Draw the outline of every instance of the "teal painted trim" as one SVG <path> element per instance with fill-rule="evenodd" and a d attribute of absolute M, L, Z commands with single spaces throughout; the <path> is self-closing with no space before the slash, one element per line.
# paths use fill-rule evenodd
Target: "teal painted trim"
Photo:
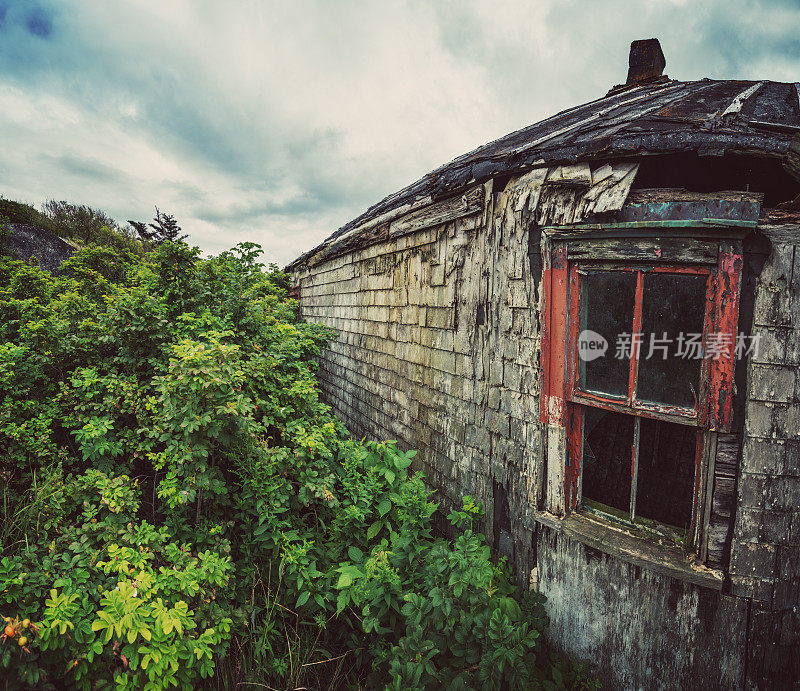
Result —
<path fill-rule="evenodd" d="M 757 221 L 703 218 L 704 219 L 682 220 L 641 221 L 595 224 L 581 224 L 550 226 L 544 226 L 541 230 L 553 232 L 576 230 L 602 230 L 654 228 L 679 228 L 709 226 L 718 227 L 722 226 L 752 228 L 757 227 Z"/>
<path fill-rule="evenodd" d="M 750 228 L 756 228 L 758 224 L 758 220 L 754 221 L 737 219 L 723 219 L 705 218 L 701 220 L 706 224 Z"/>

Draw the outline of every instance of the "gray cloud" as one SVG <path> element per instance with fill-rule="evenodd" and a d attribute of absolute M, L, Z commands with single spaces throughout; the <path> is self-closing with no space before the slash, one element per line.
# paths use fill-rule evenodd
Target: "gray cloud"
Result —
<path fill-rule="evenodd" d="M 43 0 L 0 0 L 0 195 L 32 201 L 61 197 L 98 206 L 120 219 L 149 219 L 154 204 L 175 215 L 196 244 L 213 253 L 245 239 L 263 243 L 269 258 L 285 264 L 376 201 L 464 151 L 572 105 L 596 98 L 626 77 L 628 44 L 634 39 L 658 35 L 668 58 L 667 72 L 675 78 L 767 78 L 796 81 L 800 76 L 800 13 L 796 2 L 753 3 L 743 0 L 696 2 L 595 2 L 572 0 L 436 3 L 413 0 L 399 4 L 310 0 L 288 3 L 141 0 L 136 5 L 84 0 L 56 3 Z"/>
<path fill-rule="evenodd" d="M 73 176 L 80 176 L 87 179 L 87 184 L 97 183 L 101 181 L 121 185 L 126 182 L 127 176 L 117 169 L 111 166 L 96 160 L 79 155 L 68 153 L 55 156 L 44 155 L 42 159 L 51 161 L 54 167 L 61 170 L 66 174 Z"/>

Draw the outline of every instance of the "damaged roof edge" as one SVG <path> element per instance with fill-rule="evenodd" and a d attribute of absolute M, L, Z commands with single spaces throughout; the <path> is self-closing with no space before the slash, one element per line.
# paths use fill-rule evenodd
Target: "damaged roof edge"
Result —
<path fill-rule="evenodd" d="M 414 183 L 382 200 L 332 234 L 322 243 L 291 262 L 284 270 L 293 272 L 327 247 L 343 239 L 354 239 L 360 233 L 367 235 L 378 226 L 459 194 L 496 176 L 523 174 L 535 168 L 580 162 L 634 160 L 643 156 L 693 152 L 700 155 L 719 156 L 733 153 L 778 159 L 786 156 L 793 138 L 800 130 L 800 96 L 798 85 L 766 81 L 717 81 L 705 79 L 697 82 L 659 81 L 614 91 L 605 97 L 565 111 L 478 148 L 438 168 Z"/>

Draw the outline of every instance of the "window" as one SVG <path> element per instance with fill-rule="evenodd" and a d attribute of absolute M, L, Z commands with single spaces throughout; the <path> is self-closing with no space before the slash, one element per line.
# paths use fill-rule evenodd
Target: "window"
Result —
<path fill-rule="evenodd" d="M 709 369 L 706 346 L 713 313 L 713 278 L 710 268 L 651 267 L 647 268 L 581 265 L 570 267 L 571 320 L 568 398 L 574 404 L 572 433 L 581 456 L 580 492 L 582 505 L 629 522 L 645 519 L 687 532 L 692 522 L 694 490 L 699 478 L 695 461 L 698 450 L 698 428 L 703 418 L 702 402 Z"/>
<path fill-rule="evenodd" d="M 541 421 L 547 423 L 547 477 L 543 507 L 557 514 L 583 508 L 615 519 L 655 527 L 659 532 L 690 539 L 698 548 L 703 542 L 715 442 L 714 432 L 730 432 L 735 340 L 742 261 L 738 244 L 720 240 L 715 249 L 701 239 L 695 247 L 690 240 L 684 246 L 685 265 L 667 258 L 646 239 L 629 238 L 623 243 L 596 244 L 603 261 L 589 260 L 594 246 L 589 241 L 568 238 L 550 241 L 543 279 L 544 302 Z M 646 266 L 637 258 L 646 254 L 653 259 Z"/>

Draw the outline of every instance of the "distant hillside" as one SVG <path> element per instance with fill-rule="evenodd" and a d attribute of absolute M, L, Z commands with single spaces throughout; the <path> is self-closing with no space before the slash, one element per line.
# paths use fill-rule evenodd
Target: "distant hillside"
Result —
<path fill-rule="evenodd" d="M 46 241 L 46 237 L 42 232 L 24 231 L 22 227 L 34 227 L 68 241 L 74 247 L 94 245 L 116 249 L 126 249 L 137 254 L 143 254 L 145 250 L 143 243 L 135 237 L 132 229 L 124 228 L 115 220 L 102 211 L 85 205 L 77 205 L 62 201 L 48 201 L 41 212 L 31 205 L 6 199 L 0 197 L 0 225 L 4 225 L 9 232 L 5 244 L 9 249 L 15 245 L 10 236 L 14 234 L 26 236 L 17 242 L 18 250 L 24 252 L 26 242 L 36 245 Z M 51 243 L 55 247 L 59 247 L 58 243 Z"/>

